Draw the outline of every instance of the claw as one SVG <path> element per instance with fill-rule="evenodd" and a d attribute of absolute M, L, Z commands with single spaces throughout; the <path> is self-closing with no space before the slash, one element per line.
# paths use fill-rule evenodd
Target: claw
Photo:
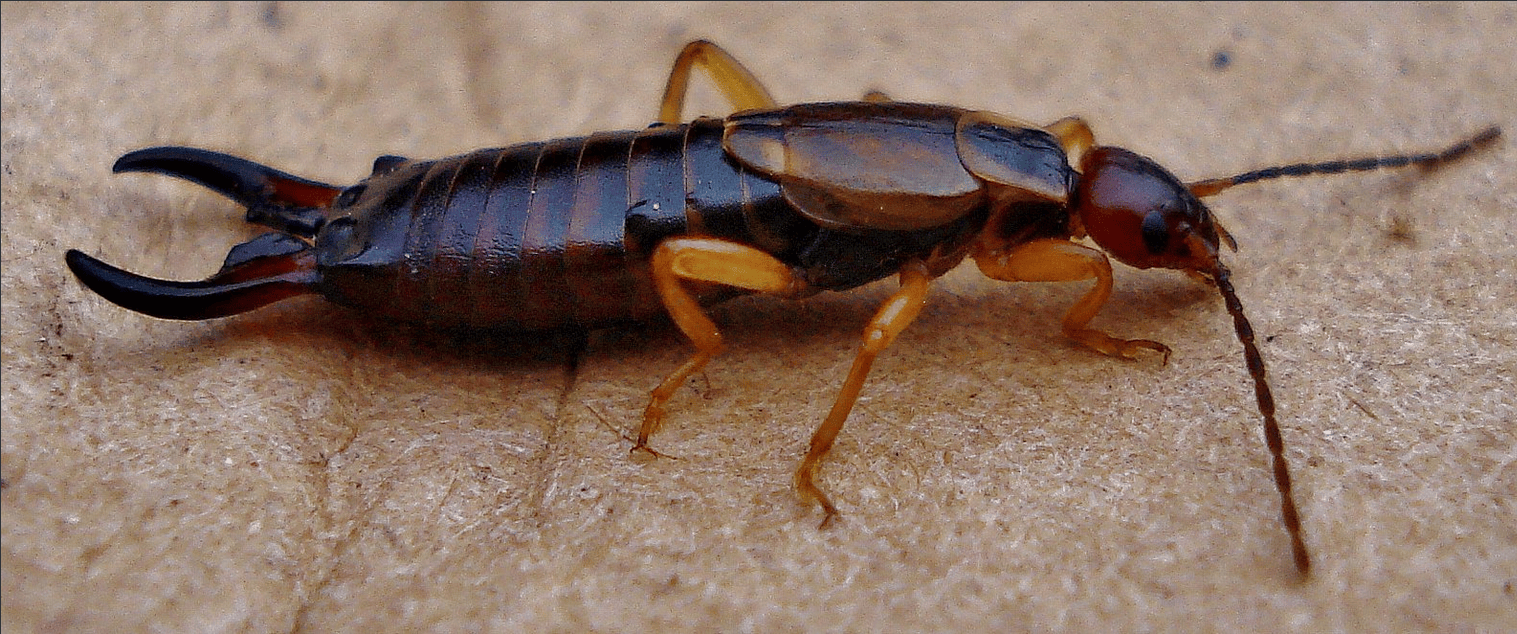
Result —
<path fill-rule="evenodd" d="M 210 151 L 184 147 L 156 147 L 134 151 L 122 156 L 113 167 L 113 172 L 152 172 L 178 177 L 207 187 L 247 207 L 247 221 L 304 237 L 313 237 L 325 220 L 323 209 L 330 205 L 341 191 L 338 187 L 298 177 L 245 159 Z"/>
<path fill-rule="evenodd" d="M 238 314 L 293 296 L 315 292 L 319 278 L 311 248 L 301 243 L 299 250 L 270 249 L 260 254 L 250 253 L 262 242 L 272 246 L 281 239 L 299 242 L 295 237 L 270 233 L 239 246 L 231 256 L 241 258 L 240 263 L 229 258 L 227 266 L 209 279 L 197 283 L 154 279 L 125 271 L 76 250 L 69 250 L 64 258 L 70 269 L 83 284 L 106 299 L 124 308 L 159 318 L 181 320 L 202 320 Z"/>
<path fill-rule="evenodd" d="M 114 172 L 155 172 L 201 184 L 247 207 L 247 221 L 276 229 L 282 233 L 267 233 L 232 249 L 218 274 L 197 283 L 161 280 L 130 273 L 74 249 L 66 252 L 65 263 L 84 285 L 119 306 L 159 318 L 183 320 L 209 319 L 242 313 L 291 296 L 316 292 L 320 277 L 313 249 L 303 238 L 313 238 L 326 221 L 325 211 L 343 190 L 334 186 L 294 176 L 244 159 L 210 151 L 181 147 L 158 147 L 135 151 L 122 156 L 113 167 Z"/>

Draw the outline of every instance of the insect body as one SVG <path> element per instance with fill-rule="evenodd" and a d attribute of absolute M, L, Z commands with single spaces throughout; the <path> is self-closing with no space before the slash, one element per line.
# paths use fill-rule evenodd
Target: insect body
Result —
<path fill-rule="evenodd" d="M 1438 153 L 1287 166 L 1185 184 L 1151 160 L 1124 149 L 1098 146 L 1084 121 L 1070 117 L 1041 128 L 977 110 L 871 99 L 780 107 L 742 65 L 710 42 L 694 42 L 676 58 L 657 123 L 646 129 L 491 149 L 431 162 L 381 156 L 369 177 L 348 189 L 311 181 L 224 154 L 179 147 L 150 148 L 123 155 L 114 170 L 159 172 L 201 183 L 247 206 L 247 220 L 276 229 L 232 249 L 219 273 L 199 283 L 142 278 L 71 249 L 65 261 L 83 284 L 122 307 L 166 319 L 205 319 L 241 313 L 291 296 L 314 293 L 373 314 L 440 326 L 531 330 L 564 327 L 594 328 L 666 314 L 696 346 L 696 353 L 652 391 L 633 449 L 647 451 L 674 391 L 721 350 L 721 334 L 702 308 L 741 293 L 762 293 L 788 298 L 848 289 L 895 275 L 901 284 L 865 328 L 861 347 L 830 413 L 815 432 L 796 474 L 797 488 L 833 518 L 838 510 L 816 483 L 817 472 L 855 403 L 873 361 L 920 312 L 932 280 L 969 258 L 992 279 L 1008 281 L 1095 281 L 1062 321 L 1064 334 L 1103 354 L 1128 358 L 1170 351 L 1157 341 L 1119 339 L 1088 326 L 1112 291 L 1110 256 L 1138 268 L 1163 267 L 1193 272 L 1215 285 L 1226 301 L 1254 384 L 1296 564 L 1304 575 L 1310 566 L 1263 361 L 1219 251 L 1236 245 L 1199 198 L 1257 179 L 1446 162 L 1500 136 L 1496 127 Z M 707 70 L 738 112 L 723 119 L 679 120 L 692 69 Z"/>

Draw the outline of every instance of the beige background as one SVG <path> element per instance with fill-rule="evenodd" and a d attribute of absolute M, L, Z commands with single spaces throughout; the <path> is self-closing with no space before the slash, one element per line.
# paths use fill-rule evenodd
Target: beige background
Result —
<path fill-rule="evenodd" d="M 3 6 L 3 620 L 4 631 L 1058 631 L 1497 631 L 1517 624 L 1517 385 L 1517 155 L 1510 140 L 1447 169 L 1280 181 L 1227 192 L 1211 203 L 1243 248 L 1227 257 L 1268 361 L 1319 574 L 1304 586 L 1294 580 L 1247 377 L 1222 302 L 1181 275 L 1118 269 L 1118 290 L 1095 324 L 1119 335 L 1160 339 L 1176 349 L 1169 367 L 1105 359 L 1060 339 L 1057 322 L 1083 285 L 997 285 L 966 266 L 937 284 L 926 313 L 882 359 L 822 478 L 845 513 L 838 527 L 818 531 L 819 511 L 793 495 L 790 473 L 849 365 L 859 328 L 891 285 L 792 303 L 749 297 L 716 310 L 731 348 L 679 395 L 656 446 L 678 458 L 637 465 L 616 432 L 636 424 L 648 390 L 690 350 L 664 326 L 594 334 L 576 364 L 569 340 L 449 338 L 373 323 L 309 297 L 217 322 L 176 324 L 125 312 L 84 291 L 63 269 L 62 251 L 76 247 L 147 275 L 198 280 L 214 270 L 230 245 L 257 233 L 225 199 L 172 178 L 110 175 L 115 157 L 146 145 L 183 144 L 227 151 L 323 181 L 353 183 L 379 153 L 440 156 L 484 146 L 646 125 L 675 52 L 691 38 L 714 38 L 748 64 L 783 102 L 850 99 L 873 87 L 899 98 L 986 108 L 1038 122 L 1081 113 L 1104 142 L 1137 149 L 1191 180 L 1286 162 L 1436 148 L 1493 123 L 1517 134 L 1517 4 L 1280 5 L 936 4 L 48 5 Z"/>

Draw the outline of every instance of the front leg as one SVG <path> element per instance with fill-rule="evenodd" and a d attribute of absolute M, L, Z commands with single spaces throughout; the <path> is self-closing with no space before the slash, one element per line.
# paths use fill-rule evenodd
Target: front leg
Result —
<path fill-rule="evenodd" d="M 1147 340 L 1122 340 L 1087 327 L 1089 323 L 1109 298 L 1113 287 L 1112 270 L 1107 257 L 1103 252 L 1063 239 L 1043 239 L 1017 245 L 1005 251 L 981 247 L 973 255 L 977 265 L 986 276 L 1000 281 L 1055 282 L 1094 279 L 1096 283 L 1068 312 L 1063 321 L 1063 334 L 1103 354 L 1135 360 L 1143 350 L 1159 352 L 1166 364 L 1171 352 L 1164 344 Z"/>

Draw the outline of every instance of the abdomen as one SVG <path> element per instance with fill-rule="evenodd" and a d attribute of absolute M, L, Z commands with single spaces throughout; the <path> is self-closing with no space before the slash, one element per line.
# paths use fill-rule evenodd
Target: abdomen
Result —
<path fill-rule="evenodd" d="M 722 121 L 708 119 L 681 126 L 661 126 L 480 151 L 437 161 L 399 163 L 363 182 L 364 193 L 317 237 L 323 293 L 336 302 L 397 319 L 443 326 L 537 330 L 571 326 L 590 328 L 659 315 L 664 311 L 648 275 L 651 250 L 666 236 L 693 234 L 720 237 L 756 246 L 783 258 L 813 237 L 817 229 L 788 208 L 775 183 L 741 169 L 721 149 Z M 717 291 L 703 298 L 712 302 L 732 294 Z"/>

